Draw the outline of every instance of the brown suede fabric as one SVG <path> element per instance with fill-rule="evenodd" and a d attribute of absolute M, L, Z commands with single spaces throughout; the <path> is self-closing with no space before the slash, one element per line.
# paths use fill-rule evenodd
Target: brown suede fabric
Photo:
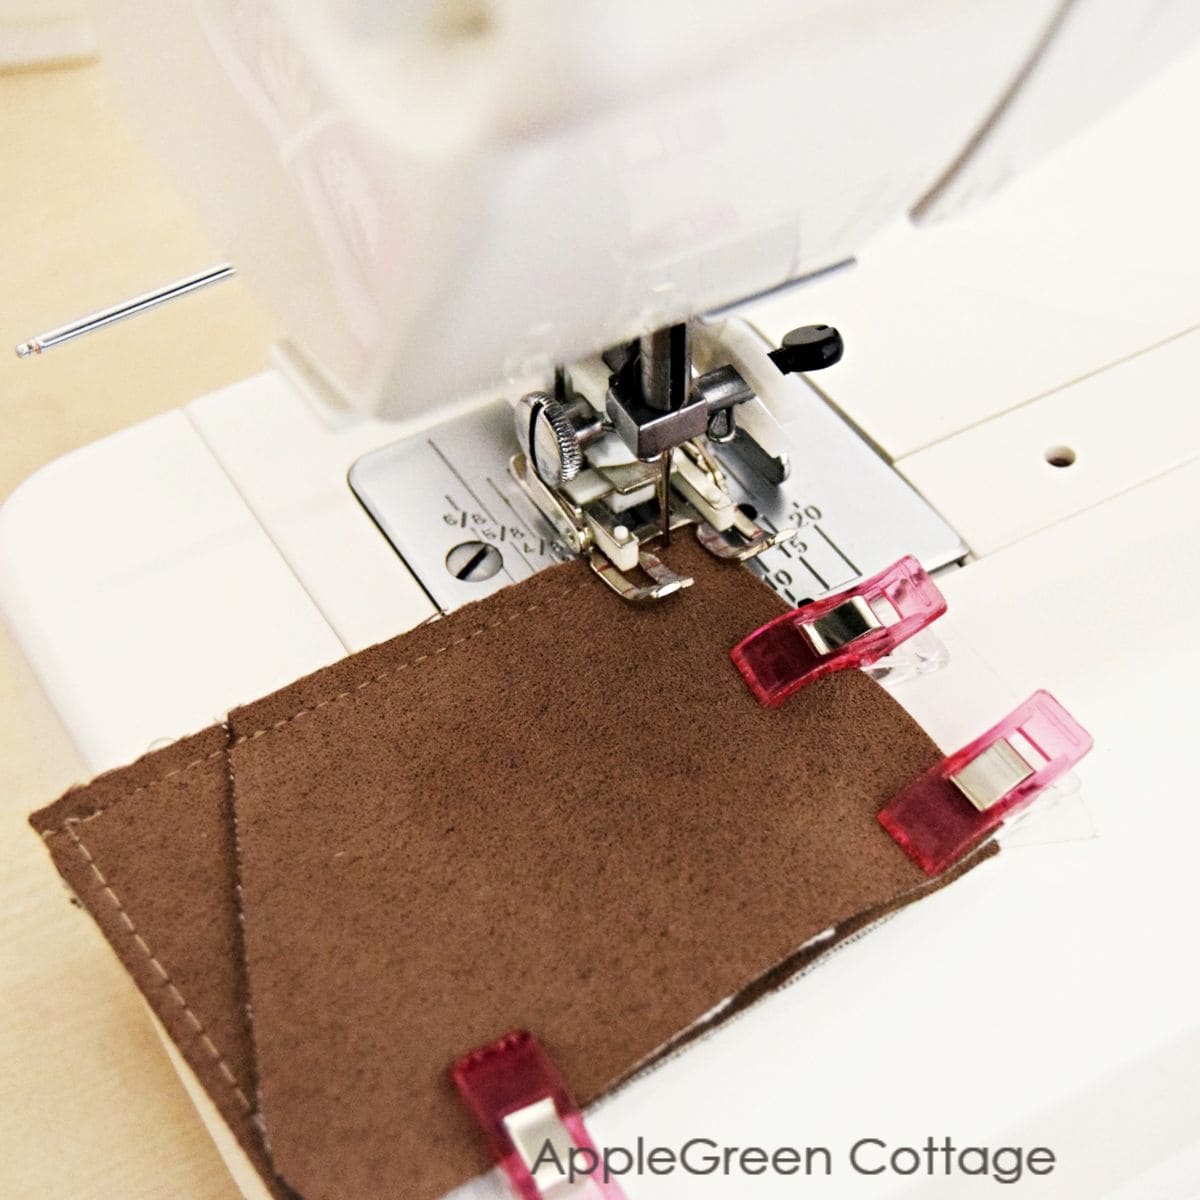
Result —
<path fill-rule="evenodd" d="M 252 1043 L 245 1013 L 244 971 L 235 891 L 236 869 L 225 728 L 216 726 L 70 791 L 30 820 L 43 837 L 62 876 L 91 914 L 257 1168 L 269 1179 L 272 1173 L 253 1117 L 255 1092 Z"/>
<path fill-rule="evenodd" d="M 761 994 L 866 922 L 931 890 L 931 885 L 875 821 L 877 809 L 940 755 L 916 724 L 866 676 L 850 671 L 807 689 L 778 711 L 759 707 L 728 660 L 729 647 L 782 609 L 780 601 L 745 571 L 717 562 L 684 538 L 670 550 L 670 563 L 697 576 L 695 588 L 659 606 L 632 608 L 607 591 L 581 563 L 567 564 L 326 669 L 231 715 L 228 729 L 212 729 L 73 791 L 34 818 L 61 872 L 87 906 L 277 1195 L 288 1185 L 308 1200 L 402 1196 L 430 1200 L 488 1166 L 480 1141 L 445 1079 L 450 1060 L 516 1026 L 532 1029 L 585 1105 L 681 1039 L 722 999 Z M 811 937 L 833 927 L 831 938 L 801 952 Z"/>
<path fill-rule="evenodd" d="M 277 1171 L 308 1200 L 435 1197 L 486 1165 L 477 1135 L 445 1077 L 447 1062 L 517 1026 L 534 1030 L 586 1105 L 717 1005 L 780 963 L 816 934 L 927 882 L 874 820 L 882 803 L 941 756 L 923 732 L 868 677 L 849 671 L 808 689 L 778 712 L 760 707 L 733 668 L 727 651 L 741 636 L 780 612 L 779 600 L 743 571 L 718 563 L 685 538 L 670 557 L 698 579 L 692 591 L 658 607 L 634 608 L 599 586 L 581 564 L 555 570 L 230 715 L 243 909 L 262 1114 Z"/>

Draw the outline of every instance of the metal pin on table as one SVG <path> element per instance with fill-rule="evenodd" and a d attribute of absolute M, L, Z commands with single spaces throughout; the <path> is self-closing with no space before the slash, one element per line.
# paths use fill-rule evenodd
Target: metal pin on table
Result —
<path fill-rule="evenodd" d="M 213 284 L 226 280 L 235 274 L 235 269 L 230 263 L 223 263 L 178 280 L 161 288 L 151 291 L 39 334 L 15 346 L 15 353 L 22 358 L 38 356 L 51 349 L 82 336 L 144 312 Z"/>

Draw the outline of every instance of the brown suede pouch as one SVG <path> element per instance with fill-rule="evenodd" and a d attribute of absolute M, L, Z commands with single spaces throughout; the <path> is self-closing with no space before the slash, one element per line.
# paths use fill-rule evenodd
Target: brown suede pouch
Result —
<path fill-rule="evenodd" d="M 213 727 L 70 791 L 54 804 L 32 816 L 31 823 L 43 835 L 58 870 L 93 917 L 257 1169 L 270 1182 L 273 1176 L 254 1117 L 255 1081 L 252 1043 L 246 1012 L 245 979 L 236 893 L 236 864 L 225 727 Z"/>
<path fill-rule="evenodd" d="M 672 565 L 697 577 L 692 591 L 658 606 L 632 608 L 605 590 L 582 563 L 570 563 L 335 665 L 230 715 L 230 733 L 214 729 L 73 792 L 34 818 L 62 872 L 95 917 L 257 1165 L 270 1175 L 249 1102 L 256 1101 L 275 1174 L 308 1200 L 395 1196 L 431 1200 L 489 1165 L 445 1074 L 450 1060 L 516 1026 L 535 1031 L 585 1105 L 694 1032 L 716 1004 L 738 996 L 729 1013 L 871 919 L 927 892 L 932 885 L 876 823 L 877 809 L 940 754 L 882 688 L 853 671 L 809 687 L 777 712 L 759 707 L 727 659 L 730 646 L 781 610 L 781 601 L 744 571 L 716 562 L 685 539 L 671 550 Z M 235 875 L 228 781 L 232 773 L 240 876 Z"/>

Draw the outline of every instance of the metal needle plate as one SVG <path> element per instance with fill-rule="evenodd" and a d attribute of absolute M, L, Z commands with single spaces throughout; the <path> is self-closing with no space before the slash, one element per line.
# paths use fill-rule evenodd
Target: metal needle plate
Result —
<path fill-rule="evenodd" d="M 515 449 L 510 405 L 499 401 L 460 418 L 365 455 L 352 466 L 348 480 L 358 498 L 442 611 L 446 612 L 570 556 L 569 551 L 508 475 L 508 461 Z M 815 393 L 784 428 L 792 443 L 790 477 L 780 485 L 770 484 L 727 448 L 713 447 L 735 500 L 748 506 L 766 530 L 797 525 L 799 536 L 751 560 L 752 568 L 792 606 L 843 588 L 911 553 L 930 571 L 961 559 L 968 551 L 956 532 Z M 471 557 L 451 556 L 465 542 L 493 546 L 501 560 L 489 576 L 478 567 L 458 571 Z M 691 530 L 680 530 L 675 537 L 694 537 Z M 695 602 L 694 591 L 678 602 Z"/>

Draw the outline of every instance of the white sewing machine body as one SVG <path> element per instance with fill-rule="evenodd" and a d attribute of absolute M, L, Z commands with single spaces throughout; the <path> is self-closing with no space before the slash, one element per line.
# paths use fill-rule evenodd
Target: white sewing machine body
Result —
<path fill-rule="evenodd" d="M 1200 250 L 1191 232 L 1200 179 L 1176 148 L 1200 143 L 1200 61 L 1193 55 L 1027 175 L 967 214 L 927 228 L 897 221 L 861 246 L 856 263 L 724 309 L 706 323 L 792 440 L 792 480 L 807 525 L 793 559 L 759 564 L 779 587 L 812 596 L 915 550 L 933 567 L 951 608 L 935 630 L 951 655 L 941 672 L 897 685 L 894 693 L 948 751 L 971 739 L 1036 687 L 1049 687 L 1095 737 L 1096 749 L 1079 770 L 1081 790 L 1008 832 L 1001 858 L 834 956 L 816 971 L 595 1107 L 588 1122 L 598 1144 L 677 1143 L 699 1136 L 734 1145 L 827 1145 L 840 1152 L 866 1136 L 904 1146 L 951 1134 L 960 1144 L 1051 1146 L 1060 1161 L 1055 1197 L 1175 1198 L 1200 1178 L 1194 1066 L 1200 1058 L 1200 981 L 1188 954 L 1196 896 L 1191 860 L 1200 824 L 1189 790 L 1190 681 L 1200 664 L 1187 628 L 1199 577 L 1200 418 L 1190 390 L 1200 366 Z M 321 665 L 401 631 L 552 559 L 532 513 L 507 506 L 500 442 L 468 438 L 508 428 L 502 388 L 420 417 L 396 400 L 405 425 L 332 415 L 288 369 L 247 380 L 69 456 L 32 477 L 0 511 L 0 606 L 91 771 L 117 766 Z M 354 464 L 403 437 L 414 451 L 400 472 L 415 519 L 392 537 L 429 549 L 415 575 L 348 485 Z M 816 319 L 841 327 L 847 358 L 814 389 L 796 377 L 768 378 L 761 363 L 786 330 Z M 842 1163 L 821 1196 L 961 1195 L 961 1181 L 851 1174 Z M 475 584 L 437 573 L 455 521 L 501 550 L 503 571 Z M 638 1200 L 697 1194 L 695 1179 L 646 1175 L 629 1185 Z M 804 1181 L 761 1178 L 754 1194 L 792 1196 Z M 395 390 L 373 366 L 356 394 Z M 500 1196 L 501 1184 L 489 1177 L 459 1195 Z M 704 604 L 699 588 L 668 602 Z M 434 367 L 416 363 L 414 385 Z"/>

